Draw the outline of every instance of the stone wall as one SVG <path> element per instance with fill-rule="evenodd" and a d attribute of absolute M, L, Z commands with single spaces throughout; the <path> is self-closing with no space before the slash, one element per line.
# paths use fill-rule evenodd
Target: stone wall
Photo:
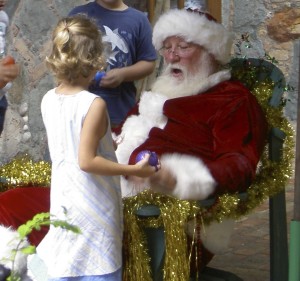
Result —
<path fill-rule="evenodd" d="M 46 91 L 55 85 L 44 64 L 44 58 L 49 53 L 51 32 L 58 19 L 66 15 L 72 7 L 88 2 L 88 0 L 8 0 L 6 10 L 11 20 L 7 38 L 8 50 L 22 66 L 21 74 L 14 82 L 7 96 L 9 107 L 7 111 L 4 130 L 0 138 L 0 164 L 4 164 L 18 155 L 29 154 L 34 160 L 49 159 L 47 152 L 47 142 L 40 112 L 40 102 Z M 253 46 L 251 50 L 255 56 L 262 55 L 266 51 L 279 61 L 279 66 L 285 74 L 288 82 L 296 88 L 298 84 L 298 60 L 295 54 L 299 52 L 299 38 L 300 24 L 299 19 L 300 1 L 261 0 L 259 1 L 223 0 L 223 6 L 222 11 L 224 24 L 234 31 L 238 38 L 240 34 L 248 32 L 252 38 Z M 286 113 L 293 122 L 296 118 L 297 102 L 297 92 L 289 93 L 289 99 L 286 109 Z"/>
<path fill-rule="evenodd" d="M 285 76 L 288 86 L 294 87 L 294 91 L 286 92 L 286 101 L 285 113 L 295 127 L 297 116 L 297 107 L 298 87 L 299 73 L 300 19 L 300 0 L 295 0 L 291 1 L 275 0 L 242 1 L 238 0 L 223 0 L 223 22 L 229 28 L 235 32 L 237 38 L 242 34 L 248 33 L 253 46 L 247 52 L 247 56 L 259 57 L 263 57 L 265 52 L 272 57 L 274 57 L 278 62 L 277 66 L 281 69 Z"/>
<path fill-rule="evenodd" d="M 7 97 L 9 104 L 5 119 L 4 130 L 0 138 L 0 163 L 5 163 L 19 154 L 28 154 L 36 161 L 47 157 L 47 143 L 40 111 L 40 103 L 42 98 L 46 91 L 54 86 L 53 81 L 46 68 L 44 62 L 45 56 L 49 53 L 52 28 L 61 17 L 66 16 L 71 9 L 76 5 L 82 4 L 88 2 L 83 0 L 74 0 L 70 1 L 62 0 L 27 0 L 23 1 L 15 0 L 8 0 L 6 11 L 10 18 L 10 24 L 7 36 L 7 42 L 8 52 L 14 56 L 17 62 L 21 64 L 22 68 L 21 74 L 14 82 Z"/>

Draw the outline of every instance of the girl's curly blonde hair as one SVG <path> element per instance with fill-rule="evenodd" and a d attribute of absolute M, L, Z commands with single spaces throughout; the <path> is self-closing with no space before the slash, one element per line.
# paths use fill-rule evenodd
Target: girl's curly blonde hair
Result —
<path fill-rule="evenodd" d="M 53 73 L 58 82 L 67 81 L 71 84 L 75 84 L 77 79 L 82 76 L 86 78 L 91 75 L 92 71 L 99 70 L 103 70 L 105 65 L 105 60 L 103 54 L 103 50 L 104 48 L 101 34 L 97 26 L 94 22 L 83 15 L 77 15 L 75 16 L 67 17 L 60 20 L 54 30 L 52 36 L 52 51 L 50 55 L 46 57 L 46 64 Z"/>

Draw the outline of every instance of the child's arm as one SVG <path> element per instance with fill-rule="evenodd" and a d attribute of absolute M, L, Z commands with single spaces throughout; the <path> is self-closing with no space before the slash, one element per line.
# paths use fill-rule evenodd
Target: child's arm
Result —
<path fill-rule="evenodd" d="M 19 64 L 16 64 L 14 60 L 11 56 L 7 56 L 0 60 L 0 84 L 5 86 L 8 82 L 10 82 L 16 78 L 19 74 L 20 70 L 20 68 Z"/>
<path fill-rule="evenodd" d="M 89 173 L 104 175 L 134 175 L 140 177 L 148 177 L 154 174 L 157 168 L 161 168 L 159 166 L 156 168 L 148 164 L 149 155 L 143 160 L 134 165 L 125 165 L 114 162 L 104 158 L 96 154 L 99 141 L 105 134 L 108 127 L 107 111 L 105 102 L 101 98 L 96 98 L 93 102 L 85 118 L 81 133 L 79 149 L 79 165 L 82 170 Z"/>
<path fill-rule="evenodd" d="M 100 85 L 101 87 L 112 88 L 119 86 L 122 82 L 125 82 L 138 80 L 143 78 L 151 74 L 153 71 L 155 67 L 155 61 L 139 61 L 133 65 L 121 68 L 116 68 L 109 71 L 106 74 L 101 80 Z"/>

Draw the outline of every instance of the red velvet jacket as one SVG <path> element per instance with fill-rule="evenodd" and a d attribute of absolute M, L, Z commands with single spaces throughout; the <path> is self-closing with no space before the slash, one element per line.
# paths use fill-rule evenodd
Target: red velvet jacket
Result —
<path fill-rule="evenodd" d="M 129 163 L 133 164 L 136 156 L 141 150 L 149 150 L 154 151 L 159 155 L 170 153 L 186 154 L 200 158 L 207 167 L 217 183 L 216 192 L 220 194 L 226 192 L 243 191 L 247 189 L 255 176 L 257 164 L 266 142 L 268 127 L 264 114 L 256 99 L 240 82 L 232 81 L 225 81 L 205 92 L 197 95 L 166 100 L 163 106 L 163 113 L 168 119 L 166 126 L 162 129 L 154 127 L 150 130 L 148 138 L 131 153 Z M 191 175 L 198 171 L 190 171 Z"/>

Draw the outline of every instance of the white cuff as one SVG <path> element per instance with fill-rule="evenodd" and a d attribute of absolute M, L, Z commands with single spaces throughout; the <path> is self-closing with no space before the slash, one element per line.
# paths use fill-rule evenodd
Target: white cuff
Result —
<path fill-rule="evenodd" d="M 175 188 L 170 195 L 183 200 L 199 200 L 206 199 L 214 190 L 216 183 L 210 172 L 203 162 L 200 159 L 193 156 L 177 154 L 175 153 L 173 154 L 168 154 L 162 155 L 161 160 L 161 164 L 162 168 L 167 167 L 176 178 L 177 182 Z"/>

